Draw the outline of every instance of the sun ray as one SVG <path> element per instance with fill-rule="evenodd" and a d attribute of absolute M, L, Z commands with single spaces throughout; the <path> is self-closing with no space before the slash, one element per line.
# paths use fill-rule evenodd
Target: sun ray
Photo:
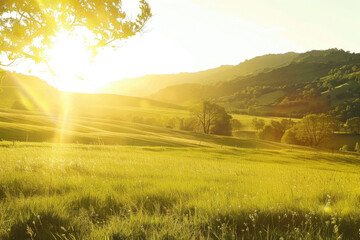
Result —
<path fill-rule="evenodd" d="M 90 49 L 86 46 L 86 42 L 89 37 L 84 35 L 79 32 L 71 33 L 64 31 L 60 31 L 57 35 L 52 48 L 48 49 L 46 52 L 48 59 L 48 63 L 54 74 L 52 80 L 53 85 L 62 91 L 77 92 L 92 93 L 96 91 L 98 84 L 87 77 L 92 68 L 92 61 L 93 57 Z"/>

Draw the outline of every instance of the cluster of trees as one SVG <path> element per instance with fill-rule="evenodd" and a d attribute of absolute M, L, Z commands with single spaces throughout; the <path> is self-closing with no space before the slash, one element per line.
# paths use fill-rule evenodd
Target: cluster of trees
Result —
<path fill-rule="evenodd" d="M 360 98 L 357 98 L 352 101 L 351 102 L 347 101 L 344 102 L 344 104 L 336 106 L 335 108 L 330 111 L 329 110 L 329 114 L 335 117 L 343 122 L 345 122 L 349 119 L 351 118 L 358 117 L 360 112 Z"/>
<path fill-rule="evenodd" d="M 305 88 L 304 90 L 300 90 L 293 92 L 295 93 L 290 94 L 283 99 L 279 104 L 281 106 L 288 106 L 288 107 L 292 106 L 296 106 L 303 105 L 308 106 L 310 100 L 313 100 L 320 97 L 321 93 L 314 88 Z"/>
<path fill-rule="evenodd" d="M 289 82 L 284 82 L 284 85 L 275 86 L 256 86 L 252 87 L 248 86 L 244 89 L 238 91 L 232 95 L 222 97 L 220 100 L 226 102 L 235 102 L 238 109 L 249 109 L 248 113 L 252 115 L 262 115 L 261 110 L 255 111 L 252 109 L 257 109 L 257 98 L 267 93 L 278 90 L 284 91 L 287 94 L 273 105 L 279 105 L 285 111 L 292 111 L 292 115 L 303 116 L 310 113 L 327 113 L 336 117 L 345 122 L 348 118 L 355 117 L 354 114 L 358 113 L 360 108 L 357 106 L 357 102 L 360 102 L 360 64 L 356 63 L 347 64 L 340 67 L 332 68 L 334 64 L 327 63 L 330 70 L 327 76 L 323 73 L 318 72 L 318 76 L 314 75 L 310 75 L 303 81 L 297 83 Z M 352 87 L 346 87 L 339 89 L 336 88 L 345 83 L 349 83 Z M 308 66 L 304 66 L 304 69 L 292 69 L 295 71 L 307 71 Z M 283 79 L 288 79 L 287 75 L 284 73 Z M 344 100 L 343 104 L 338 100 Z M 297 107 L 295 111 L 292 108 Z"/>
<path fill-rule="evenodd" d="M 284 87 L 259 86 L 251 87 L 249 86 L 245 89 L 238 91 L 232 95 L 223 97 L 219 99 L 220 101 L 225 102 L 236 102 L 238 108 L 247 109 L 250 107 L 255 106 L 257 102 L 257 98 L 265 94 L 275 91 L 284 89 Z"/>
<path fill-rule="evenodd" d="M 188 131 L 201 132 L 207 134 L 223 135 L 232 136 L 232 130 L 240 130 L 242 126 L 241 122 L 236 119 L 232 119 L 232 116 L 227 113 L 224 108 L 215 103 L 209 101 L 205 101 L 201 103 L 190 108 L 190 117 L 183 117 L 185 118 L 175 117 L 165 118 L 145 117 L 136 115 L 127 120 L 134 122 L 149 125 L 165 127 L 173 129 L 178 129 Z"/>
<path fill-rule="evenodd" d="M 333 132 L 339 128 L 339 122 L 333 117 L 329 115 L 323 114 L 309 114 L 302 118 L 302 120 L 296 123 L 290 119 L 284 119 L 281 121 L 271 121 L 271 123 L 263 126 L 258 132 L 258 137 L 262 139 L 267 140 L 281 142 L 289 144 L 294 144 L 315 147 L 319 146 L 329 139 Z M 254 120 L 254 123 L 258 122 Z"/>
<path fill-rule="evenodd" d="M 285 132 L 281 140 L 282 142 L 292 144 L 306 145 L 307 146 L 315 147 L 319 146 L 329 139 L 336 129 L 337 130 L 339 128 L 340 122 L 333 117 L 329 115 L 323 114 L 311 114 L 304 117 L 300 122 L 296 124 Z"/>
<path fill-rule="evenodd" d="M 290 119 L 283 119 L 280 121 L 273 120 L 268 124 L 265 123 L 264 119 L 254 118 L 252 124 L 259 138 L 265 140 L 315 147 L 320 145 L 330 138 L 334 131 L 338 130 L 342 127 L 352 133 L 360 134 L 360 117 L 355 117 L 348 119 L 344 125 L 334 117 L 326 114 L 310 114 L 303 117 L 298 123 Z M 178 117 L 162 118 L 134 116 L 131 121 L 144 124 L 188 131 L 201 132 L 207 134 L 226 135 L 231 136 L 233 131 L 239 131 L 243 127 L 240 121 L 231 117 L 222 106 L 206 101 L 191 108 L 191 116 L 183 118 Z"/>
<path fill-rule="evenodd" d="M 340 67 L 334 68 L 329 71 L 328 76 L 327 76 L 323 78 L 319 78 L 311 82 L 310 84 L 320 92 L 329 91 L 333 90 L 335 87 L 343 84 L 350 81 L 355 81 L 360 82 L 360 73 L 359 75 L 360 68 L 360 64 L 347 64 L 349 65 L 344 65 Z"/>
<path fill-rule="evenodd" d="M 290 119 L 284 119 L 279 122 L 279 121 L 272 120 L 270 124 L 265 124 L 258 121 L 257 122 L 253 121 L 253 124 L 257 130 L 257 135 L 260 139 L 280 142 L 283 135 L 284 135 L 285 131 L 289 129 L 296 124 L 295 123 L 295 122 Z M 258 128 L 261 127 L 260 129 Z"/>
<path fill-rule="evenodd" d="M 289 107 L 300 106 L 306 106 L 306 111 L 313 113 L 322 113 L 326 112 L 331 115 L 344 122 L 348 119 L 357 116 L 360 111 L 360 64 L 350 64 L 340 67 L 331 69 L 328 76 L 314 79 L 314 80 L 307 83 L 306 85 L 300 86 L 294 91 L 288 93 L 286 97 L 278 104 L 281 106 Z M 352 86 L 334 90 L 337 87 L 345 83 L 349 83 Z M 323 93 L 326 92 L 327 99 L 324 99 Z M 339 104 L 339 100 L 343 100 L 344 103 Z"/>
<path fill-rule="evenodd" d="M 329 75 L 331 76 L 330 80 L 337 80 L 341 79 L 346 78 L 350 80 L 354 79 L 355 80 L 360 80 L 359 76 L 357 75 L 347 75 L 350 74 L 355 73 L 360 71 L 360 64 L 349 64 L 336 68 L 334 68 L 329 71 Z"/>
<path fill-rule="evenodd" d="M 265 126 L 265 122 L 264 119 L 261 119 L 255 118 L 252 120 L 252 124 L 256 131 L 259 132 L 259 130 L 260 130 Z"/>

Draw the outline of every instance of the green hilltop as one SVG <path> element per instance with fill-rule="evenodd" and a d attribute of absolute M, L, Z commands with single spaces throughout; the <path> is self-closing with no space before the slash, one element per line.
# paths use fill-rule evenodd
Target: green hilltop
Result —
<path fill-rule="evenodd" d="M 203 71 L 192 73 L 166 74 L 162 75 L 147 75 L 142 77 L 136 78 L 125 79 L 113 82 L 104 87 L 102 91 L 106 93 L 113 93 L 122 95 L 139 96 L 148 96 L 162 89 L 173 85 L 194 83 L 195 84 L 214 84 L 220 82 L 233 80 L 235 78 L 239 76 L 245 76 L 258 73 L 264 71 L 287 64 L 289 62 L 295 59 L 300 54 L 291 52 L 290 53 L 280 54 L 271 54 L 247 60 L 235 66 L 229 65 L 220 66 L 220 67 Z"/>
<path fill-rule="evenodd" d="M 359 98 L 360 80 L 359 70 L 360 64 L 360 54 L 351 53 L 336 49 L 331 49 L 322 51 L 317 50 L 291 56 L 286 63 L 276 67 L 270 68 L 244 76 L 235 77 L 231 80 L 223 81 L 219 81 L 215 83 L 186 83 L 170 86 L 160 90 L 156 93 L 151 95 L 150 98 L 162 101 L 180 104 L 187 104 L 201 101 L 205 99 L 211 99 L 225 106 L 228 110 L 248 113 L 250 109 L 255 109 L 256 114 L 295 116 L 302 117 L 305 113 L 318 112 L 326 112 L 331 111 L 345 103 L 351 104 L 355 99 Z M 243 62 L 240 66 L 248 62 Z M 351 86 L 350 88 L 341 86 Z M 253 60 L 263 58 L 259 57 Z"/>

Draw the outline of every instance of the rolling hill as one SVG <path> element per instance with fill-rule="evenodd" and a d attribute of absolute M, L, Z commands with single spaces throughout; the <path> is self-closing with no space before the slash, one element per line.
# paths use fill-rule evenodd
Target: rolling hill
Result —
<path fill-rule="evenodd" d="M 183 107 L 177 105 L 144 98 L 124 96 L 111 94 L 94 94 L 74 93 L 62 92 L 51 86 L 43 80 L 33 76 L 29 76 L 17 73 L 8 72 L 5 77 L 1 86 L 2 90 L 0 93 L 0 108 L 11 108 L 23 110 L 32 110 L 49 113 L 63 113 L 64 101 L 73 114 L 87 116 L 94 116 L 94 115 L 102 117 L 111 115 L 112 116 L 122 112 L 117 107 L 140 107 L 144 109 L 149 108 L 153 108 L 174 110 L 183 109 Z"/>
<path fill-rule="evenodd" d="M 109 144 L 143 146 L 174 146 L 181 147 L 188 146 L 195 147 L 199 146 L 214 147 L 227 146 L 251 148 L 287 148 L 287 145 L 252 139 L 216 136 L 172 129 L 165 127 L 168 120 L 172 118 L 185 118 L 190 116 L 188 111 L 183 107 L 176 105 L 143 98 L 132 97 L 109 94 L 92 94 L 70 93 L 61 92 L 49 85 L 44 81 L 38 78 L 15 73 L 8 73 L 3 82 L 0 98 L 0 139 L 10 141 L 81 143 L 97 145 Z M 161 120 L 161 125 L 155 122 Z"/>
<path fill-rule="evenodd" d="M 42 80 L 35 77 L 9 72 L 3 81 L 0 96 L 0 137 L 7 140 L 66 142 L 74 142 L 103 144 L 174 146 L 193 146 L 200 143 L 207 146 L 219 145 L 246 146 L 245 141 L 237 138 L 223 138 L 176 130 L 169 123 L 173 120 L 179 123 L 190 117 L 189 112 L 183 104 L 190 104 L 205 99 L 212 99 L 233 113 L 248 113 L 252 115 L 263 115 L 300 117 L 304 114 L 313 111 L 321 112 L 336 111 L 333 115 L 343 117 L 338 119 L 343 121 L 358 114 L 360 91 L 360 55 L 334 49 L 325 51 L 314 51 L 302 54 L 285 54 L 287 60 L 292 59 L 289 63 L 270 69 L 257 68 L 260 72 L 239 77 L 232 80 L 203 84 L 195 83 L 186 83 L 170 86 L 152 95 L 150 99 L 110 94 L 88 94 L 60 92 Z M 248 63 L 249 71 L 256 71 L 252 66 L 268 65 L 264 59 L 278 59 L 275 63 L 279 64 L 286 60 L 276 55 L 269 55 L 244 62 L 236 67 L 227 66 L 222 68 L 222 72 L 229 72 L 229 69 L 240 69 Z M 219 69 L 198 73 L 200 77 L 203 74 L 219 74 Z M 254 142 L 252 146 L 270 146 L 264 142 Z"/>
<path fill-rule="evenodd" d="M 300 54 L 296 53 L 291 52 L 283 54 L 270 54 L 247 60 L 235 66 L 227 65 L 222 66 L 209 70 L 192 73 L 167 74 L 163 75 L 149 75 L 137 78 L 124 79 L 122 80 L 113 82 L 104 87 L 101 91 L 107 93 L 134 96 L 149 96 L 164 88 L 179 84 L 215 84 L 219 82 L 224 82 L 232 80 L 240 76 L 245 76 L 258 73 L 263 71 L 267 71 L 271 69 L 285 65 L 293 61 Z"/>
<path fill-rule="evenodd" d="M 278 112 L 281 101 L 287 98 L 291 100 L 292 104 L 289 110 L 284 103 L 281 107 L 283 112 L 288 112 L 294 110 L 302 114 L 306 112 L 317 111 L 327 111 L 346 101 L 352 101 L 359 96 L 355 93 L 360 85 L 360 76 L 358 72 L 360 61 L 360 54 L 351 53 L 336 49 L 331 49 L 322 51 L 316 50 L 297 55 L 292 61 L 284 65 L 247 76 L 237 77 L 232 80 L 205 84 L 194 83 L 190 84 L 180 84 L 167 87 L 150 96 L 150 98 L 161 101 L 183 104 L 198 102 L 202 100 L 209 99 L 222 103 L 231 103 L 238 102 L 239 109 L 248 109 L 249 107 L 272 106 L 272 110 L 265 110 L 271 114 L 275 108 Z M 344 93 L 342 98 L 338 96 L 340 86 L 352 80 L 351 85 L 354 91 L 349 94 Z M 310 91 L 314 96 L 309 98 L 303 94 Z M 320 96 L 322 92 L 327 91 L 329 87 L 328 94 Z M 302 105 L 295 109 L 293 104 Z M 315 103 L 309 109 L 309 103 Z M 333 98 L 325 97 L 333 94 Z M 336 100 L 338 97 L 342 102 Z M 343 91 L 349 88 L 342 88 Z"/>
<path fill-rule="evenodd" d="M 14 140 L 18 141 L 41 142 L 70 143 L 79 143 L 97 145 L 106 145 L 157 146 L 188 147 L 219 147 L 226 146 L 246 148 L 283 149 L 304 148 L 302 147 L 296 147 L 278 143 L 254 139 L 240 138 L 210 135 L 186 131 L 177 130 L 154 126 L 110 119 L 60 115 L 8 109 L 0 109 L 0 139 L 10 141 Z"/>
<path fill-rule="evenodd" d="M 302 62 L 298 63 L 292 63 L 286 66 L 269 71 L 260 73 L 256 75 L 252 75 L 245 77 L 239 77 L 231 81 L 221 82 L 215 85 L 213 84 L 181 84 L 172 86 L 165 88 L 150 96 L 151 98 L 156 100 L 181 104 L 191 101 L 198 101 L 202 99 L 216 98 L 231 95 L 248 87 L 264 86 L 279 87 L 287 86 L 294 87 L 303 85 L 307 82 L 326 75 L 333 68 L 337 66 L 336 64 L 332 63 L 327 64 L 321 63 L 305 63 Z"/>

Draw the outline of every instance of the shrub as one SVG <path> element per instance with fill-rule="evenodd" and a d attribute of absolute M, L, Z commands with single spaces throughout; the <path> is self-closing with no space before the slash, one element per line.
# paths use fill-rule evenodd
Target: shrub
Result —
<path fill-rule="evenodd" d="M 339 151 L 344 152 L 348 151 L 348 145 L 343 145 L 339 150 Z"/>
<path fill-rule="evenodd" d="M 284 134 L 281 139 L 281 142 L 284 143 L 288 144 L 303 145 L 301 141 L 299 141 L 296 137 L 296 130 L 295 128 L 291 128 L 287 130 L 286 130 Z"/>
<path fill-rule="evenodd" d="M 239 120 L 235 119 L 231 119 L 230 122 L 231 122 L 231 126 L 233 131 L 237 131 L 241 129 L 242 128 L 242 124 Z"/>

